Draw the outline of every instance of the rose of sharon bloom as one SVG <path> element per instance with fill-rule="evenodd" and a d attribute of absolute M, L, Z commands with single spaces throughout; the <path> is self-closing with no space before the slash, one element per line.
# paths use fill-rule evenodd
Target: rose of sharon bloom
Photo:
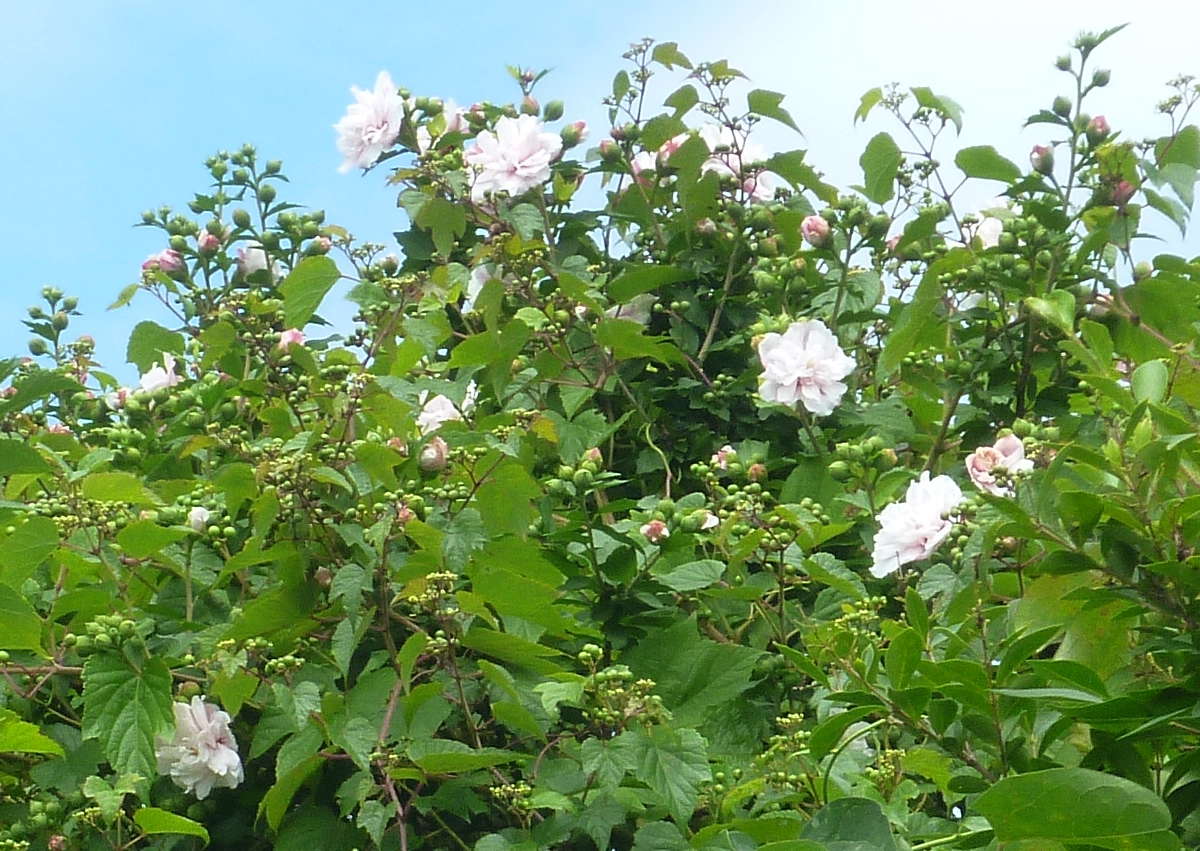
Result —
<path fill-rule="evenodd" d="M 173 249 L 168 248 L 157 254 L 149 256 L 141 265 L 144 272 L 159 269 L 167 274 L 182 272 L 185 268 L 185 261 L 181 254 Z"/>
<path fill-rule="evenodd" d="M 346 159 L 338 170 L 344 173 L 356 167 L 367 168 L 373 165 L 381 155 L 393 146 L 400 132 L 404 116 L 404 102 L 390 76 L 387 72 L 379 72 L 374 91 L 369 92 L 351 86 L 356 103 L 350 105 L 345 116 L 334 126 L 339 135 L 337 146 Z"/>
<path fill-rule="evenodd" d="M 563 143 L 559 135 L 543 132 L 541 121 L 530 115 L 522 115 L 515 118 L 502 117 L 497 121 L 494 133 L 486 130 L 479 133 L 474 146 L 464 153 L 464 161 L 476 170 L 471 191 L 472 200 L 481 203 L 489 193 L 506 192 L 512 196 L 520 195 L 544 183 L 550 176 L 550 164 L 561 154 Z"/>
<path fill-rule="evenodd" d="M 305 337 L 302 331 L 295 328 L 287 329 L 280 333 L 280 339 L 278 344 L 278 348 L 285 351 L 290 348 L 293 344 L 303 346 L 305 342 Z"/>
<path fill-rule="evenodd" d="M 125 405 L 129 397 L 133 393 L 131 389 L 127 387 L 122 387 L 110 392 L 103 397 L 105 403 L 112 411 L 121 410 Z"/>
<path fill-rule="evenodd" d="M 997 496 L 1012 496 L 1012 489 L 1010 485 L 1000 486 L 993 471 L 1000 467 L 1009 475 L 1033 469 L 1033 462 L 1025 457 L 1024 449 L 1021 439 L 1012 434 L 999 438 L 992 447 L 980 447 L 966 458 L 966 468 L 971 479 L 978 488 Z"/>
<path fill-rule="evenodd" d="M 245 276 L 270 268 L 272 278 L 277 277 L 276 270 L 267 253 L 259 242 L 250 239 L 243 247 L 238 249 L 237 256 L 237 263 L 240 273 Z"/>
<path fill-rule="evenodd" d="M 184 378 L 175 372 L 176 360 L 171 353 L 163 352 L 163 366 L 159 366 L 157 361 L 153 363 L 151 369 L 141 377 L 139 384 L 140 390 L 147 393 L 153 393 L 161 389 L 173 387 L 180 383 Z"/>
<path fill-rule="evenodd" d="M 229 728 L 230 715 L 195 695 L 189 704 L 175 703 L 173 707 L 175 716 L 175 731 L 170 743 L 159 737 L 155 746 L 159 773 L 170 776 L 175 783 L 202 800 L 208 796 L 214 787 L 235 788 L 243 779 L 243 768 L 237 749 L 237 743 Z"/>
<path fill-rule="evenodd" d="M 433 136 L 428 125 L 420 126 L 416 132 L 419 153 L 425 154 L 432 148 L 435 141 L 445 135 L 452 133 L 463 133 L 467 131 L 466 110 L 458 106 L 453 99 L 446 99 L 441 115 L 444 119 L 445 125 L 437 137 Z"/>
<path fill-rule="evenodd" d="M 922 473 L 920 479 L 909 484 L 904 502 L 890 504 L 875 518 L 881 527 L 874 537 L 873 564 L 869 571 L 876 577 L 883 577 L 897 570 L 901 565 L 928 558 L 948 536 L 954 524 L 947 516 L 964 498 L 958 485 L 949 476 L 939 475 L 931 480 L 927 471 Z"/>
<path fill-rule="evenodd" d="M 715 466 L 722 470 L 728 470 L 730 459 L 737 454 L 732 445 L 726 444 L 719 449 L 712 457 L 710 461 L 710 466 Z"/>
<path fill-rule="evenodd" d="M 423 405 L 422 409 L 417 419 L 417 426 L 422 435 L 426 434 L 437 429 L 445 422 L 463 419 L 463 414 L 470 411 L 475 403 L 478 390 L 475 381 L 470 381 L 460 410 L 448 397 L 440 394 L 426 401 L 428 391 L 423 391 L 418 398 Z"/>
<path fill-rule="evenodd" d="M 830 415 L 848 388 L 841 380 L 852 372 L 856 365 L 855 361 L 844 353 L 833 335 L 819 319 L 792 323 L 784 334 L 768 333 L 759 344 L 758 353 L 765 371 L 760 379 L 760 395 L 767 401 L 791 406 L 800 401 L 808 411 L 819 416 Z"/>
<path fill-rule="evenodd" d="M 652 520 L 640 527 L 640 532 L 649 540 L 653 543 L 658 543 L 662 540 L 670 536 L 670 534 L 664 522 L 660 520 Z"/>
<path fill-rule="evenodd" d="M 714 172 L 723 177 L 732 177 L 741 180 L 743 190 L 752 202 L 764 203 L 773 199 L 775 189 L 773 180 L 769 173 L 758 170 L 751 173 L 755 164 L 765 162 L 766 154 L 761 145 L 748 141 L 745 132 L 734 133 L 728 126 L 710 124 L 699 128 L 699 134 L 714 154 L 702 165 L 701 172 Z"/>
<path fill-rule="evenodd" d="M 197 236 L 197 241 L 198 251 L 203 254 L 214 254 L 219 250 L 222 244 L 222 239 L 206 230 L 201 229 Z"/>
<path fill-rule="evenodd" d="M 804 241 L 815 247 L 820 247 L 826 244 L 830 235 L 830 223 L 818 215 L 809 215 L 802 220 L 800 228 Z"/>
<path fill-rule="evenodd" d="M 202 506 L 195 506 L 189 511 L 188 518 L 188 524 L 193 531 L 200 533 L 204 532 L 208 528 L 208 524 L 211 514 L 209 510 Z"/>

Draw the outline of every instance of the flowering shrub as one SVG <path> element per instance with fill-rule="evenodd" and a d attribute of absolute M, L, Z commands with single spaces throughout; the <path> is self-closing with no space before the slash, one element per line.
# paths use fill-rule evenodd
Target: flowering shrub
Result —
<path fill-rule="evenodd" d="M 192 216 L 161 210 L 142 216 L 166 243 L 116 303 L 156 297 L 174 313 L 173 327 L 142 321 L 127 345 L 140 382 L 128 389 L 93 361 L 93 341 L 66 336 L 78 301 L 50 288 L 29 315 L 31 358 L 0 361 L 0 844 L 7 848 L 632 849 L 1185 848 L 1200 842 L 1197 764 L 1200 483 L 1200 264 L 1167 254 L 1131 268 L 1133 245 L 1165 220 L 1185 228 L 1200 160 L 1200 130 L 1186 122 L 1200 91 L 1184 78 L 1160 108 L 1170 123 L 1163 137 L 1138 142 L 1084 107 L 1109 74 L 1089 67 L 1106 34 L 1083 35 L 1058 63 L 1075 92 L 1029 118 L 1044 134 L 1027 168 L 987 145 L 947 151 L 963 110 L 929 88 L 871 90 L 855 118 L 884 113 L 906 140 L 881 129 L 865 144 L 862 185 L 843 190 L 824 182 L 800 151 L 766 152 L 755 135 L 762 120 L 796 126 L 779 93 L 740 89 L 741 75 L 724 62 L 694 64 L 672 44 L 635 44 L 611 88 L 609 138 L 585 151 L 587 128 L 533 98 L 541 75 L 515 70 L 519 100 L 464 108 L 396 88 L 385 72 L 336 126 L 345 168 L 384 169 L 406 216 L 394 255 L 279 197 L 283 167 L 248 146 L 209 159 L 212 186 L 189 203 Z M 341 277 L 353 281 L 354 328 L 334 331 L 318 312 Z M 972 214 L 958 192 L 981 181 L 1002 196 Z"/>

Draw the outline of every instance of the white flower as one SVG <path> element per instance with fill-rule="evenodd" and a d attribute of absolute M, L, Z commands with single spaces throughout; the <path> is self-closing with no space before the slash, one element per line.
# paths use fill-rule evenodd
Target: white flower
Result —
<path fill-rule="evenodd" d="M 473 268 L 464 294 L 464 298 L 461 310 L 465 313 L 472 310 L 476 300 L 487 283 L 494 279 L 501 279 L 501 270 L 492 264 L 484 264 Z"/>
<path fill-rule="evenodd" d="M 156 744 L 156 753 L 159 773 L 170 776 L 175 783 L 200 799 L 206 798 L 214 787 L 234 788 L 244 779 L 243 768 L 237 749 L 237 744 L 229 728 L 230 715 L 195 695 L 190 704 L 174 703 L 175 731 L 170 743 L 159 737 Z"/>
<path fill-rule="evenodd" d="M 768 333 L 759 344 L 758 353 L 764 369 L 760 382 L 760 395 L 767 401 L 790 405 L 801 402 L 808 411 L 819 416 L 830 415 L 848 388 L 841 380 L 855 369 L 855 361 L 844 353 L 833 335 L 819 319 L 792 323 L 784 334 Z"/>
<path fill-rule="evenodd" d="M 968 456 L 965 463 L 970 478 L 977 487 L 997 496 L 1008 496 L 1012 494 L 1011 484 L 1000 485 L 994 473 L 998 468 L 1006 472 L 1005 479 L 1013 474 L 1027 471 L 1033 468 L 1033 462 L 1025 457 L 1024 449 L 1021 439 L 1012 434 L 999 438 L 992 447 L 980 447 Z"/>
<path fill-rule="evenodd" d="M 378 75 L 374 91 L 370 92 L 351 87 L 356 103 L 350 105 L 345 116 L 334 126 L 339 134 L 337 146 L 346 158 L 338 170 L 344 173 L 355 167 L 367 168 L 373 165 L 383 153 L 393 146 L 400 132 L 404 116 L 404 102 L 390 76 L 385 70 Z"/>
<path fill-rule="evenodd" d="M 560 135 L 543 132 L 541 122 L 531 115 L 522 115 L 515 118 L 502 117 L 496 122 L 495 132 L 481 131 L 477 137 L 474 146 L 465 152 L 464 160 L 476 170 L 470 194 L 473 201 L 480 202 L 490 193 L 505 192 L 513 196 L 521 195 L 545 182 L 550 176 L 550 165 L 561 153 L 563 144 Z"/>
<path fill-rule="evenodd" d="M 730 444 L 725 444 L 711 457 L 710 466 L 717 467 L 722 470 L 727 470 L 731 459 L 736 456 L 736 452 Z"/>
<path fill-rule="evenodd" d="M 620 319 L 633 322 L 645 326 L 649 323 L 654 305 L 658 302 L 658 296 L 653 293 L 644 293 L 633 297 L 628 303 L 613 306 L 605 310 L 605 316 L 612 319 Z"/>
<path fill-rule="evenodd" d="M 428 391 L 422 391 L 418 398 L 423 407 L 417 418 L 417 426 L 422 435 L 426 434 L 437 429 L 445 422 L 462 420 L 465 413 L 470 411 L 476 401 L 478 388 L 475 382 L 471 381 L 468 386 L 461 408 L 455 405 L 448 397 L 440 394 L 427 400 Z"/>
<path fill-rule="evenodd" d="M 700 526 L 701 530 L 708 530 L 716 527 L 720 525 L 720 520 L 717 515 L 706 509 L 703 513 L 704 514 L 704 518 Z"/>
<path fill-rule="evenodd" d="M 276 264 L 271 262 L 268 254 L 261 244 L 254 240 L 248 240 L 244 247 L 238 249 L 237 256 L 237 265 L 242 277 L 270 268 L 272 280 L 276 280 L 278 276 L 278 269 Z"/>
<path fill-rule="evenodd" d="M 131 388 L 125 387 L 120 387 L 104 395 L 103 400 L 110 409 L 115 411 L 123 408 L 132 392 Z"/>
<path fill-rule="evenodd" d="M 195 506 L 189 511 L 188 518 L 188 524 L 192 530 L 198 533 L 202 533 L 208 528 L 208 524 L 211 514 L 209 510 L 202 506 Z"/>
<path fill-rule="evenodd" d="M 928 558 L 948 536 L 955 523 L 949 516 L 963 499 L 962 489 L 949 477 L 941 474 L 931 480 L 927 471 L 922 473 L 920 479 L 909 484 L 904 502 L 889 504 L 876 518 L 881 526 L 874 539 L 872 576 L 883 577 L 897 570 L 901 565 Z"/>
<path fill-rule="evenodd" d="M 714 154 L 702 165 L 701 172 L 713 172 L 723 177 L 733 177 L 741 181 L 742 189 L 751 201 L 762 203 L 773 199 L 775 189 L 773 177 L 767 172 L 753 167 L 767 160 L 765 149 L 760 145 L 749 141 L 745 133 L 740 131 L 736 135 L 728 126 L 709 124 L 699 128 L 699 135 Z"/>
<path fill-rule="evenodd" d="M 655 519 L 641 526 L 639 531 L 650 541 L 657 544 L 671 535 L 664 521 Z"/>
<path fill-rule="evenodd" d="M 141 377 L 139 384 L 140 390 L 147 393 L 153 393 L 161 389 L 174 387 L 182 381 L 183 377 L 175 372 L 175 358 L 171 353 L 163 352 L 163 366 L 159 366 L 157 361 L 153 363 L 151 369 Z"/>

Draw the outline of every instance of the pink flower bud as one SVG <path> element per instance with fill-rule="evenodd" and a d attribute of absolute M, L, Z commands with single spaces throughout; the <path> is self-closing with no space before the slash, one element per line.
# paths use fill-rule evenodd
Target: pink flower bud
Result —
<path fill-rule="evenodd" d="M 415 513 L 406 505 L 402 505 L 397 511 L 397 520 L 401 525 L 405 525 L 416 517 Z"/>
<path fill-rule="evenodd" d="M 142 271 L 146 272 L 158 269 L 169 275 L 182 272 L 185 268 L 185 263 L 183 257 L 178 251 L 168 248 L 157 254 L 149 256 L 142 264 Z"/>
<path fill-rule="evenodd" d="M 392 437 L 387 440 L 386 445 L 390 448 L 396 451 L 404 457 L 408 457 L 408 447 L 406 442 L 400 437 Z"/>
<path fill-rule="evenodd" d="M 606 139 L 600 142 L 599 149 L 600 155 L 603 160 L 607 162 L 612 162 L 620 159 L 622 155 L 620 147 L 610 140 Z"/>
<path fill-rule="evenodd" d="M 293 344 L 303 346 L 305 339 L 303 332 L 296 328 L 292 328 L 281 332 L 279 341 L 278 348 L 285 351 L 290 348 Z"/>
<path fill-rule="evenodd" d="M 758 482 L 766 478 L 767 474 L 767 469 L 762 463 L 754 463 L 747 470 L 747 476 L 751 482 Z"/>
<path fill-rule="evenodd" d="M 323 255 L 328 253 L 332 247 L 332 242 L 330 238 L 325 236 L 318 236 L 313 238 L 308 247 L 308 254 L 313 255 Z"/>
<path fill-rule="evenodd" d="M 1122 180 L 1117 183 L 1112 192 L 1113 204 L 1120 208 L 1124 208 L 1132 198 L 1137 189 L 1128 181 Z"/>
<path fill-rule="evenodd" d="M 726 444 L 715 453 L 710 460 L 710 466 L 716 467 L 722 470 L 727 470 L 729 466 L 729 462 L 736 457 L 736 453 L 731 445 Z"/>
<path fill-rule="evenodd" d="M 895 253 L 902 235 L 898 234 L 888 239 L 886 246 L 889 253 Z"/>
<path fill-rule="evenodd" d="M 201 230 L 197 236 L 198 251 L 202 254 L 207 255 L 215 254 L 220 248 L 223 241 L 217 236 L 210 233 L 206 230 Z"/>
<path fill-rule="evenodd" d="M 650 541 L 657 544 L 670 535 L 669 531 L 663 521 L 659 520 L 652 520 L 640 528 L 640 532 Z"/>
<path fill-rule="evenodd" d="M 448 446 L 442 438 L 435 436 L 422 447 L 418 456 L 418 466 L 424 472 L 435 472 L 443 470 L 447 466 Z"/>
<path fill-rule="evenodd" d="M 1054 152 L 1052 146 L 1034 145 L 1030 154 L 1030 160 L 1033 170 L 1041 175 L 1048 176 L 1052 174 L 1054 165 Z"/>
<path fill-rule="evenodd" d="M 1086 133 L 1089 143 L 1094 146 L 1099 144 L 1105 140 L 1110 133 L 1110 126 L 1106 119 L 1103 115 L 1097 115 L 1087 124 Z"/>
<path fill-rule="evenodd" d="M 830 225 L 825 219 L 817 215 L 808 215 L 801 223 L 801 234 L 805 242 L 815 247 L 823 247 L 830 238 Z"/>
<path fill-rule="evenodd" d="M 537 116 L 541 110 L 537 100 L 530 96 L 526 96 L 522 101 L 520 108 L 521 113 L 526 115 Z"/>
<path fill-rule="evenodd" d="M 602 460 L 602 454 L 600 448 L 594 447 L 584 453 L 584 460 L 591 461 L 595 463 L 600 463 Z"/>
<path fill-rule="evenodd" d="M 563 144 L 564 149 L 573 147 L 586 141 L 589 134 L 589 130 L 585 121 L 580 120 L 572 123 L 563 128 L 560 134 Z"/>

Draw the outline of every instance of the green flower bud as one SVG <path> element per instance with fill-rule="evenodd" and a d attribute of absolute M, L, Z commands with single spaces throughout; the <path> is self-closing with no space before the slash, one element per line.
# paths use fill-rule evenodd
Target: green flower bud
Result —
<path fill-rule="evenodd" d="M 42 356 L 49 353 L 49 349 L 45 340 L 39 337 L 32 337 L 28 343 L 28 349 L 33 356 Z"/>
<path fill-rule="evenodd" d="M 251 218 L 248 211 L 241 208 L 236 208 L 232 214 L 232 219 L 236 227 L 243 229 L 251 227 Z"/>
<path fill-rule="evenodd" d="M 274 186 L 270 184 L 265 184 L 260 186 L 258 192 L 259 199 L 265 203 L 271 203 L 277 197 L 277 192 Z"/>
<path fill-rule="evenodd" d="M 1069 117 L 1071 110 L 1071 102 L 1066 96 L 1057 96 L 1052 103 L 1052 111 L 1057 115 L 1064 117 Z"/>
<path fill-rule="evenodd" d="M 563 117 L 565 109 L 564 103 L 560 100 L 555 100 L 547 103 L 543 108 L 542 114 L 545 121 L 556 121 Z"/>
<path fill-rule="evenodd" d="M 1055 67 L 1063 71 L 1067 71 L 1071 69 L 1072 65 L 1072 59 L 1070 55 L 1060 55 L 1055 61 Z"/>
<path fill-rule="evenodd" d="M 63 311 L 56 311 L 51 318 L 51 324 L 54 329 L 60 331 L 65 330 L 69 324 L 69 316 Z"/>
<path fill-rule="evenodd" d="M 1111 76 L 1111 72 L 1107 69 L 1098 69 L 1093 73 L 1093 77 L 1091 85 L 1094 87 L 1104 87 L 1110 82 Z"/>

